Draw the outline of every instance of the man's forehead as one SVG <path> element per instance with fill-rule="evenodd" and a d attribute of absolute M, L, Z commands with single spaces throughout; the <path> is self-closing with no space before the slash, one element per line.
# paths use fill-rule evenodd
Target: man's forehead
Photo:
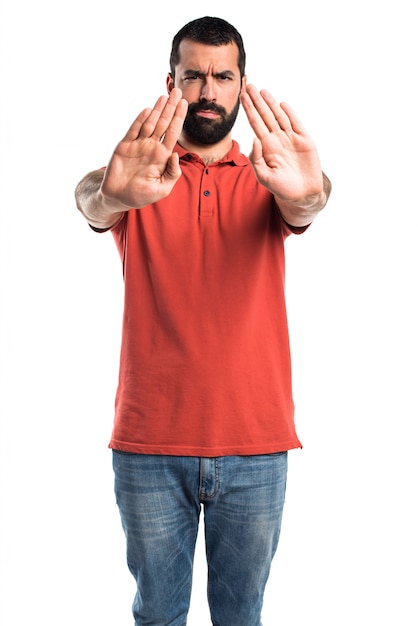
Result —
<path fill-rule="evenodd" d="M 238 47 L 235 42 L 214 46 L 205 44 L 188 39 L 183 39 L 179 46 L 179 63 L 183 68 L 192 69 L 204 69 L 209 66 L 213 66 L 218 70 L 222 71 L 227 70 L 234 70 L 238 68 L 238 62 L 239 54 Z"/>

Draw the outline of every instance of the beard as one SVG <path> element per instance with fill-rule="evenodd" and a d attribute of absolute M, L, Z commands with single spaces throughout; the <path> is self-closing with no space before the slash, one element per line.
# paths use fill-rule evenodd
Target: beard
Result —
<path fill-rule="evenodd" d="M 240 100 L 238 99 L 236 105 L 228 115 L 225 108 L 210 102 L 199 102 L 189 104 L 188 112 L 183 125 L 183 131 L 189 140 L 200 145 L 211 145 L 219 142 L 226 137 L 233 127 L 235 123 L 238 113 L 240 104 Z M 220 119 L 209 119 L 200 117 L 195 114 L 199 111 L 215 111 L 220 117 Z"/>

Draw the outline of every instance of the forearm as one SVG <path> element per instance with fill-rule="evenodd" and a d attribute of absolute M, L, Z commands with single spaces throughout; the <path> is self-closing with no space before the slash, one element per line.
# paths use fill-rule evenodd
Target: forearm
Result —
<path fill-rule="evenodd" d="M 95 170 L 86 175 L 78 184 L 75 191 L 75 198 L 77 207 L 89 223 L 96 228 L 103 229 L 109 228 L 117 222 L 121 214 L 130 209 L 114 199 L 107 198 L 101 191 L 101 187 L 104 176 L 105 170 Z"/>
<path fill-rule="evenodd" d="M 285 201 L 277 197 L 275 199 L 283 219 L 292 226 L 301 227 L 309 225 L 320 211 L 324 208 L 328 200 L 331 190 L 331 183 L 327 176 L 323 172 L 323 189 L 317 193 L 297 201 Z"/>

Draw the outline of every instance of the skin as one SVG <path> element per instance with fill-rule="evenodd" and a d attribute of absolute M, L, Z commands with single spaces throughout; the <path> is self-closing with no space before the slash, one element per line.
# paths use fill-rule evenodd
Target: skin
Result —
<path fill-rule="evenodd" d="M 167 89 L 169 94 L 176 88 L 180 89 L 183 97 L 189 103 L 204 101 L 211 102 L 223 106 L 229 114 L 236 104 L 242 88 L 246 82 L 246 76 L 241 80 L 238 64 L 238 49 L 235 43 L 228 44 L 223 46 L 209 46 L 188 40 L 183 40 L 180 45 L 180 62 L 176 67 L 174 79 L 170 73 L 167 79 Z M 209 146 L 196 145 L 191 142 L 182 130 L 178 142 L 188 151 L 197 153 L 206 163 L 214 162 L 222 158 L 232 148 L 232 138 L 230 133 L 222 140 L 216 144 Z M 210 111 L 197 114 L 203 117 L 216 120 L 220 115 Z"/>
<path fill-rule="evenodd" d="M 189 103 L 211 102 L 223 107 L 227 113 L 231 112 L 239 98 L 255 135 L 250 160 L 258 181 L 272 193 L 285 220 L 295 226 L 304 226 L 312 222 L 317 213 L 325 206 L 330 190 L 330 183 L 322 172 L 316 146 L 289 105 L 277 102 L 267 90 L 258 91 L 253 85 L 248 85 L 246 76 L 241 78 L 238 66 L 238 49 L 235 43 L 219 46 L 210 46 L 184 39 L 180 45 L 180 62 L 175 69 L 175 76 L 168 75 L 166 83 L 168 95 L 159 97 L 153 108 L 147 108 L 140 113 L 116 148 L 105 171 L 99 170 L 87 174 L 78 185 L 76 191 L 77 206 L 91 224 L 99 228 L 108 228 L 116 222 L 122 212 L 135 208 L 139 209 L 167 197 L 181 175 L 178 155 L 172 151 L 178 141 L 187 151 L 197 153 L 205 163 L 213 163 L 222 158 L 232 147 L 232 131 L 216 144 L 202 145 L 193 142 L 184 131 L 183 124 Z M 219 114 L 212 111 L 201 111 L 196 114 L 209 120 L 218 118 Z"/>

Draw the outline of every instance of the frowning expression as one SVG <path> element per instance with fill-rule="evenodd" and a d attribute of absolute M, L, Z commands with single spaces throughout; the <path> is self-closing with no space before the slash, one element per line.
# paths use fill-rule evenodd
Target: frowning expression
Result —
<path fill-rule="evenodd" d="M 239 97 L 242 85 L 241 77 L 238 65 L 238 48 L 235 43 L 218 46 L 210 46 L 186 39 L 180 43 L 180 61 L 175 70 L 175 76 L 168 75 L 167 85 L 169 92 L 174 87 L 180 88 L 184 98 L 188 101 L 189 107 L 183 130 L 188 139 L 200 144 L 213 144 L 222 140 L 231 130 L 235 122 L 239 108 Z"/>

